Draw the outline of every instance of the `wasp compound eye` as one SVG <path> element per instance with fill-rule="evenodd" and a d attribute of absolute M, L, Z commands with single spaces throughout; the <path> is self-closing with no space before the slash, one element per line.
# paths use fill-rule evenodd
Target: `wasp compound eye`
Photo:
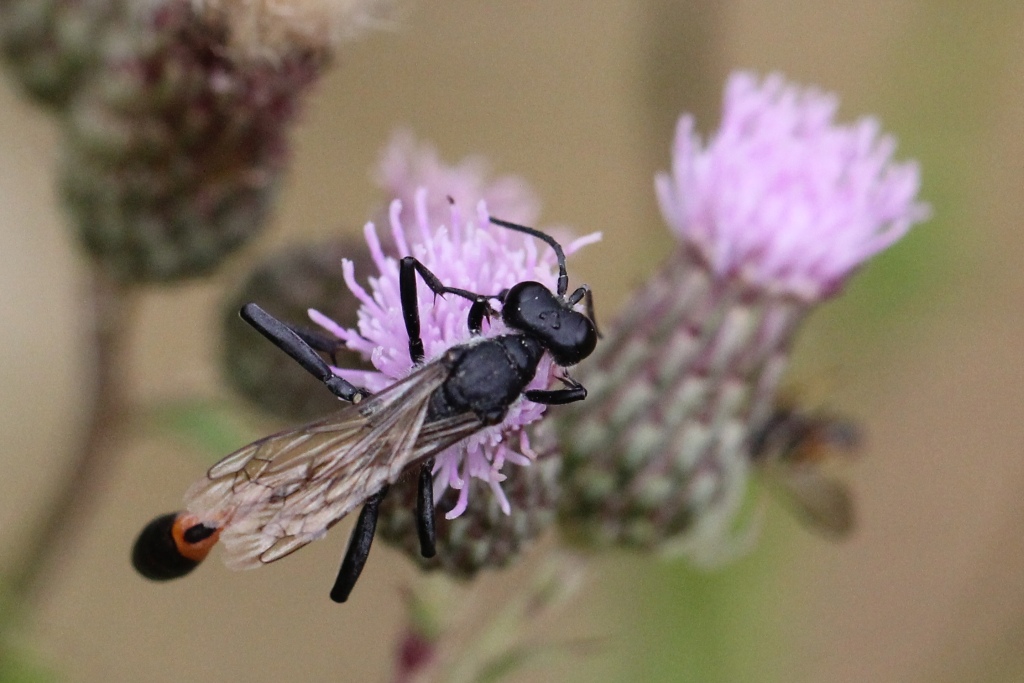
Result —
<path fill-rule="evenodd" d="M 570 310 L 561 311 L 559 334 L 555 337 L 547 340 L 548 349 L 557 364 L 564 367 L 575 365 L 588 356 L 594 351 L 597 343 L 597 335 L 595 326 L 589 318 L 577 312 Z"/>
<path fill-rule="evenodd" d="M 145 578 L 156 581 L 166 581 L 187 575 L 205 558 L 219 537 L 219 529 L 208 527 L 200 523 L 193 516 L 181 513 L 169 513 L 156 518 L 143 529 L 133 546 L 132 565 Z"/>

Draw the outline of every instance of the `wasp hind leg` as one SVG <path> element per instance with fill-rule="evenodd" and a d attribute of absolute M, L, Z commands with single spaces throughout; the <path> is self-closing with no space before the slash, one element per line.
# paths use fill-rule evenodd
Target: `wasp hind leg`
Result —
<path fill-rule="evenodd" d="M 330 595 L 331 600 L 338 603 L 346 602 L 365 565 L 373 540 L 379 513 L 379 507 L 389 487 L 385 486 L 367 499 L 354 526 L 344 558 Z"/>
<path fill-rule="evenodd" d="M 240 311 L 240 316 L 265 337 L 294 360 L 304 369 L 319 380 L 337 397 L 349 402 L 355 403 L 369 395 L 366 390 L 357 387 L 333 373 L 330 367 L 318 354 L 313 346 L 320 346 L 323 340 L 315 335 L 298 332 L 285 323 L 279 320 L 254 303 L 248 303 Z M 328 353 L 330 349 L 321 349 Z"/>
<path fill-rule="evenodd" d="M 436 553 L 436 535 L 435 512 L 433 496 L 433 477 L 432 473 L 434 462 L 432 458 L 421 464 L 418 485 L 417 508 L 417 528 L 421 551 L 421 555 L 426 558 L 433 558 Z"/>

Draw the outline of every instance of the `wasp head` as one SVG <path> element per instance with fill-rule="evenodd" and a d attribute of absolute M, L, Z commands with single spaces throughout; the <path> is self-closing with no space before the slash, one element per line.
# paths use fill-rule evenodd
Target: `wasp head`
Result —
<path fill-rule="evenodd" d="M 561 366 L 571 366 L 590 355 L 596 346 L 597 334 L 593 321 L 583 313 L 573 310 L 570 304 L 555 295 L 543 284 L 531 280 L 514 285 L 505 295 L 502 310 L 502 320 L 509 326 L 537 339 L 551 354 L 557 364 Z"/>

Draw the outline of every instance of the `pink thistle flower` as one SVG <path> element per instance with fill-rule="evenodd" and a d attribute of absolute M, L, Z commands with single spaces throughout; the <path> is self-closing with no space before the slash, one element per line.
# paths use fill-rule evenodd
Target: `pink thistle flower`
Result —
<path fill-rule="evenodd" d="M 697 250 L 718 277 L 739 277 L 770 293 L 787 293 L 812 302 L 836 293 L 855 268 L 902 237 L 913 225 L 929 216 L 928 206 L 916 201 L 920 183 L 918 167 L 915 162 L 895 163 L 891 159 L 897 143 L 891 136 L 879 134 L 879 123 L 868 116 L 849 126 L 833 123 L 838 103 L 837 96 L 788 83 L 777 73 L 760 80 L 749 72 L 736 72 L 727 80 L 722 121 L 717 134 L 704 146 L 695 134 L 693 116 L 682 115 L 677 126 L 671 174 L 658 174 L 655 184 L 662 213 L 674 232 Z"/>
<path fill-rule="evenodd" d="M 503 219 L 526 225 L 535 225 L 539 216 L 540 203 L 534 192 L 525 180 L 515 175 L 504 175 L 493 177 L 487 160 L 478 156 L 467 157 L 455 164 L 447 164 L 440 157 L 435 147 L 429 143 L 418 141 L 410 130 L 400 129 L 395 132 L 381 156 L 375 175 L 376 182 L 389 197 L 401 200 L 403 207 L 401 218 L 404 224 L 412 221 L 410 214 L 420 187 L 426 189 L 427 214 L 431 225 L 446 223 L 450 212 L 449 197 L 460 207 L 476 207 L 481 200 L 485 201 L 492 214 Z"/>
<path fill-rule="evenodd" d="M 920 176 L 915 163 L 893 163 L 894 141 L 869 117 L 847 126 L 834 123 L 837 97 L 788 83 L 778 74 L 762 79 L 741 71 L 727 81 L 721 127 L 704 145 L 694 133 L 694 119 L 686 114 L 678 121 L 671 174 L 658 174 L 655 183 L 661 211 L 681 244 L 632 299 L 578 377 L 590 389 L 586 405 L 559 412 L 556 420 L 565 450 L 560 518 L 564 529 L 585 545 L 621 545 L 687 554 L 696 563 L 710 565 L 729 559 L 752 546 L 757 517 L 743 514 L 755 454 L 752 447 L 776 410 L 778 390 L 800 322 L 814 306 L 838 292 L 855 270 L 928 216 L 929 208 L 916 200 Z M 839 535 L 852 516 L 832 486 L 803 502 Z M 791 457 L 783 452 L 760 461 Z"/>
<path fill-rule="evenodd" d="M 390 206 L 390 232 L 397 254 L 387 255 L 373 223 L 368 223 L 364 232 L 379 275 L 368 279 L 369 291 L 355 280 L 353 262 L 344 259 L 342 266 L 346 284 L 361 304 L 356 328 L 343 327 L 314 309 L 309 311 L 311 319 L 371 361 L 377 371 L 365 371 L 336 368 L 338 376 L 376 392 L 408 374 L 412 368 L 399 291 L 399 260 L 408 254 L 416 257 L 446 285 L 484 294 L 495 294 L 523 280 L 534 280 L 555 289 L 558 268 L 552 251 L 527 236 L 491 225 L 486 204 L 481 200 L 475 213 L 464 217 L 458 203 L 450 205 L 446 224 L 440 225 L 431 220 L 427 189 L 421 189 L 415 196 L 412 219 L 403 219 L 402 202 L 396 199 Z M 534 456 L 524 427 L 540 419 L 546 407 L 521 398 L 509 410 L 503 423 L 486 429 L 435 456 L 435 497 L 449 487 L 459 490 L 458 502 L 446 516 L 450 520 L 462 514 L 467 508 L 470 476 L 487 481 L 507 515 L 511 507 L 501 487 L 503 466 L 507 462 L 528 467 Z M 467 320 L 470 303 L 458 296 L 437 297 L 421 282 L 417 290 L 426 363 L 470 339 Z M 561 370 L 545 357 L 529 389 L 545 389 L 558 377 Z M 495 336 L 509 331 L 498 317 L 484 323 L 483 336 Z M 600 234 L 592 234 L 565 245 L 567 255 L 600 238 Z"/>

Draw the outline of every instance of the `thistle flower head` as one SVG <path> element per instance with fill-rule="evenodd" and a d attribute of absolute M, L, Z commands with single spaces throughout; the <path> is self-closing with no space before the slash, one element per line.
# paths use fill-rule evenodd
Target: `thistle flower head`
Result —
<path fill-rule="evenodd" d="M 188 0 L 132 2 L 111 3 L 122 9 L 104 31 L 88 71 L 84 72 L 62 121 L 63 141 L 59 185 L 63 200 L 84 247 L 113 276 L 125 282 L 164 282 L 211 274 L 233 252 L 255 237 L 267 222 L 291 150 L 287 134 L 306 94 L 322 73 L 322 59 L 304 51 L 272 63 L 240 63 L 227 57 L 223 27 L 196 15 Z"/>
<path fill-rule="evenodd" d="M 382 154 L 375 175 L 376 182 L 385 192 L 387 196 L 401 200 L 404 207 L 401 216 L 404 223 L 412 220 L 411 212 L 419 188 L 426 188 L 427 213 L 432 225 L 447 222 L 450 210 L 449 197 L 458 207 L 474 207 L 483 199 L 491 213 L 504 219 L 526 225 L 534 225 L 539 215 L 539 200 L 526 181 L 515 175 L 492 176 L 489 165 L 483 157 L 471 156 L 451 165 L 441 159 L 435 147 L 427 142 L 420 141 L 406 128 L 395 132 Z"/>
<path fill-rule="evenodd" d="M 524 235 L 490 225 L 486 204 L 480 201 L 475 211 L 464 215 L 460 204 L 451 204 L 447 224 L 439 225 L 430 222 L 426 189 L 416 194 L 413 219 L 403 221 L 401 200 L 393 201 L 390 208 L 391 235 L 397 254 L 386 254 L 372 222 L 364 230 L 379 276 L 369 278 L 369 291 L 355 280 L 353 262 L 343 260 L 343 271 L 348 287 L 361 304 L 356 328 L 343 327 L 313 309 L 310 318 L 370 360 L 377 371 L 335 369 L 338 375 L 373 392 L 384 388 L 413 369 L 399 291 L 399 259 L 407 255 L 415 256 L 446 285 L 484 294 L 494 294 L 523 280 L 535 280 L 554 289 L 557 277 L 556 258 L 549 248 Z M 488 482 L 506 513 L 511 509 L 500 484 L 506 476 L 500 471 L 506 462 L 527 466 L 534 457 L 524 427 L 542 417 L 545 406 L 521 399 L 511 406 L 503 423 L 486 429 L 435 456 L 435 495 L 438 500 L 447 486 L 459 490 L 458 500 L 446 516 L 451 519 L 464 512 L 468 503 L 470 476 Z M 470 302 L 454 295 L 436 296 L 420 281 L 417 292 L 426 363 L 471 338 L 467 323 Z M 561 371 L 545 357 L 529 389 L 546 388 Z M 495 336 L 509 331 L 498 317 L 484 323 L 483 336 Z M 568 244 L 564 250 L 568 255 L 600 236 L 592 235 Z"/>
<path fill-rule="evenodd" d="M 590 389 L 586 405 L 559 412 L 556 419 L 565 453 L 560 519 L 569 536 L 586 545 L 619 545 L 683 553 L 699 564 L 717 564 L 752 546 L 757 518 L 742 515 L 756 437 L 770 421 L 794 337 L 806 313 L 839 288 L 862 262 L 892 244 L 928 212 L 917 200 L 918 167 L 890 161 L 895 144 L 871 118 L 847 127 L 833 124 L 837 99 L 812 89 L 801 89 L 774 75 L 762 80 L 742 72 L 729 79 L 721 127 L 705 146 L 694 136 L 691 116 L 680 118 L 670 174 L 659 174 L 655 183 L 663 214 L 682 243 L 633 298 L 577 378 Z M 835 494 L 821 511 L 840 529 L 844 514 L 843 497 Z"/>
<path fill-rule="evenodd" d="M 293 51 L 327 53 L 343 41 L 356 37 L 374 27 L 384 24 L 394 4 L 394 0 L 192 0 L 193 6 L 208 17 L 223 22 L 228 26 L 231 44 L 237 55 L 246 58 L 268 59 L 272 62 Z"/>
<path fill-rule="evenodd" d="M 738 277 L 772 293 L 791 294 L 813 302 L 835 293 L 858 266 L 899 239 L 917 222 L 927 218 L 928 206 L 916 201 L 920 176 L 915 162 L 893 163 L 894 138 L 879 133 L 879 123 L 869 116 L 847 126 L 834 123 L 838 100 L 834 95 L 788 83 L 777 73 L 760 80 L 749 72 L 732 74 L 726 87 L 720 130 L 704 145 L 695 134 L 693 117 L 681 116 L 677 127 L 671 174 L 658 174 L 655 184 L 662 213 L 674 232 L 701 255 L 717 277 Z"/>

